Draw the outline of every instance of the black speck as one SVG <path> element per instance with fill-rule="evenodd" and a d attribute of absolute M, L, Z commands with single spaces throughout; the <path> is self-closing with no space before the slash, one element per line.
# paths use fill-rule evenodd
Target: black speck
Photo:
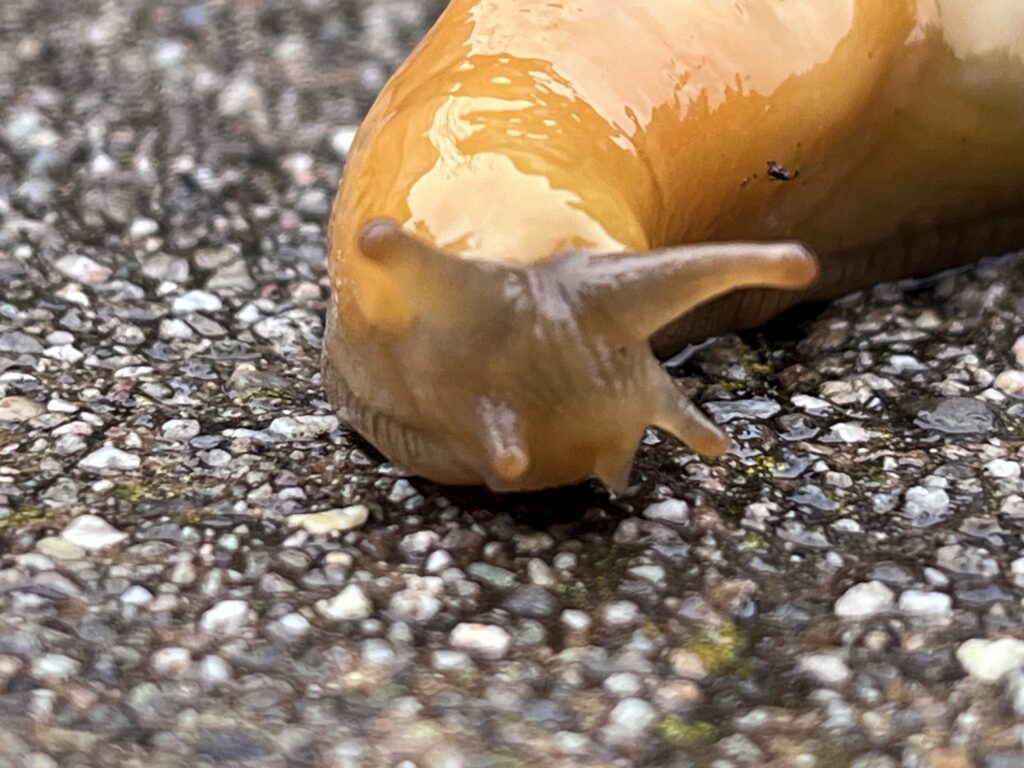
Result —
<path fill-rule="evenodd" d="M 791 172 L 786 168 L 773 160 L 769 160 L 767 164 L 768 174 L 771 179 L 782 181 L 789 181 L 799 176 L 799 171 Z"/>

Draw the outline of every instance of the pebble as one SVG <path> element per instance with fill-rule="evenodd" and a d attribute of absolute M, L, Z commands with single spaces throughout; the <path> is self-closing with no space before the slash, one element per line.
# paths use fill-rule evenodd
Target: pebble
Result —
<path fill-rule="evenodd" d="M 406 560 L 416 562 L 423 560 L 440 542 L 440 535 L 428 529 L 405 535 L 399 542 L 399 549 Z"/>
<path fill-rule="evenodd" d="M 87 514 L 73 518 L 61 533 L 61 537 L 65 542 L 85 551 L 97 551 L 119 544 L 128 538 L 127 534 L 113 527 L 102 518 L 95 515 Z"/>
<path fill-rule="evenodd" d="M 332 533 L 349 531 L 363 526 L 369 518 L 369 509 L 364 505 L 359 504 L 341 508 L 336 508 L 317 513 L 289 515 L 287 519 L 288 524 L 299 527 L 314 535 L 324 535 Z"/>
<path fill-rule="evenodd" d="M 388 607 L 389 611 L 401 620 L 415 624 L 429 622 L 441 611 L 443 606 L 436 596 L 426 589 L 404 589 L 396 592 L 392 595 Z"/>
<path fill-rule="evenodd" d="M 633 625 L 642 620 L 642 613 L 637 605 L 630 601 L 615 601 L 605 604 L 600 610 L 601 622 L 610 627 L 624 627 Z"/>
<path fill-rule="evenodd" d="M 63 538 L 54 536 L 44 537 L 37 541 L 35 547 L 38 552 L 54 560 L 66 560 L 71 561 L 80 559 L 87 553 L 85 549 Z"/>
<path fill-rule="evenodd" d="M 373 612 L 373 603 L 360 586 L 351 583 L 333 597 L 329 599 L 323 599 L 316 602 L 315 607 L 318 614 L 323 618 L 330 621 L 343 621 L 363 619 L 368 618 Z"/>
<path fill-rule="evenodd" d="M 967 640 L 958 647 L 956 654 L 957 658 L 969 675 L 985 683 L 996 683 L 1010 672 L 1024 668 L 1024 641 L 1008 637 L 995 640 L 979 639 Z"/>
<path fill-rule="evenodd" d="M 45 406 L 27 397 L 15 396 L 0 397 L 0 421 L 25 422 L 45 412 Z"/>
<path fill-rule="evenodd" d="M 657 720 L 657 713 L 653 706 L 644 700 L 639 698 L 632 697 L 621 700 L 612 710 L 609 716 L 609 723 L 621 729 L 626 737 L 632 739 L 639 738 L 645 734 Z"/>
<path fill-rule="evenodd" d="M 173 300 L 171 307 L 173 313 L 180 315 L 185 315 L 198 312 L 217 312 L 223 308 L 223 302 L 216 294 L 201 290 L 191 290 Z"/>
<path fill-rule="evenodd" d="M 469 622 L 457 624 L 451 631 L 449 638 L 449 643 L 452 648 L 466 652 L 473 656 L 486 659 L 497 660 L 505 658 L 511 648 L 511 638 L 507 631 L 499 626 Z"/>
<path fill-rule="evenodd" d="M 161 677 L 176 678 L 184 677 L 190 670 L 192 666 L 191 651 L 181 647 L 168 647 L 157 651 L 151 656 L 150 666 L 154 673 Z"/>
<path fill-rule="evenodd" d="M 104 283 L 111 275 L 110 269 L 83 255 L 69 255 L 61 258 L 55 264 L 55 268 L 64 276 L 82 283 L 91 284 Z"/>
<path fill-rule="evenodd" d="M 835 652 L 823 652 L 807 654 L 799 658 L 797 662 L 797 670 L 810 677 L 818 683 L 825 686 L 832 687 L 843 686 L 850 678 L 852 673 L 840 654 Z"/>
<path fill-rule="evenodd" d="M 727 423 L 739 419 L 763 420 L 768 419 L 778 414 L 781 410 L 780 403 L 767 398 L 752 398 L 738 401 L 714 401 L 706 403 L 704 407 L 717 423 Z"/>
<path fill-rule="evenodd" d="M 202 614 L 199 621 L 199 629 L 203 632 L 210 634 L 231 636 L 239 634 L 242 630 L 254 620 L 254 612 L 245 600 L 229 599 L 217 603 Z"/>
<path fill-rule="evenodd" d="M 1008 370 L 1002 372 L 995 378 L 993 386 L 997 389 L 1006 394 L 1015 395 L 1024 394 L 1024 371 L 1018 370 Z"/>
<path fill-rule="evenodd" d="M 916 421 L 919 426 L 949 434 L 988 434 L 994 426 L 992 413 L 983 401 L 972 398 L 950 397 L 941 400 L 929 409 L 924 410 L 919 413 Z"/>
<path fill-rule="evenodd" d="M 870 436 L 866 429 L 860 424 L 853 422 L 844 422 L 835 424 L 830 427 L 830 436 L 834 439 L 839 442 L 850 444 L 867 442 L 870 440 Z"/>
<path fill-rule="evenodd" d="M 122 450 L 110 444 L 107 444 L 86 456 L 78 462 L 78 466 L 84 469 L 101 472 L 106 470 L 123 471 L 133 470 L 141 467 L 141 458 L 136 454 Z"/>
<path fill-rule="evenodd" d="M 908 590 L 900 594 L 898 607 L 901 612 L 925 617 L 945 618 L 951 615 L 953 610 L 952 598 L 944 593 L 915 590 Z"/>
<path fill-rule="evenodd" d="M 685 525 L 689 519 L 689 506 L 685 501 L 677 499 L 670 499 L 647 506 L 643 512 L 643 517 L 654 521 L 677 525 Z"/>
<path fill-rule="evenodd" d="M 49 684 L 59 684 L 67 681 L 79 674 L 82 666 L 80 662 L 63 654 L 50 653 L 31 660 L 31 673 L 36 679 Z"/>
<path fill-rule="evenodd" d="M 337 428 L 338 422 L 336 416 L 301 415 L 275 418 L 269 425 L 269 431 L 288 440 L 310 440 L 315 439 Z"/>
<path fill-rule="evenodd" d="M 873 581 L 853 585 L 835 602 L 834 611 L 837 616 L 848 619 L 863 619 L 891 610 L 894 604 L 894 594 L 886 585 L 879 581 Z"/>
<path fill-rule="evenodd" d="M 998 479 L 1017 479 L 1021 477 L 1021 467 L 1018 462 L 1000 459 L 989 461 L 985 466 L 986 471 L 989 476 Z"/>
<path fill-rule="evenodd" d="M 915 526 L 926 527 L 933 525 L 946 517 L 950 514 L 950 499 L 946 491 L 940 488 L 933 488 L 921 486 L 915 486 L 908 489 L 905 495 L 904 507 L 903 512 Z"/>
<path fill-rule="evenodd" d="M 200 434 L 201 428 L 199 422 L 194 419 L 173 419 L 164 422 L 161 428 L 161 435 L 166 439 L 178 441 L 186 441 L 195 437 Z"/>

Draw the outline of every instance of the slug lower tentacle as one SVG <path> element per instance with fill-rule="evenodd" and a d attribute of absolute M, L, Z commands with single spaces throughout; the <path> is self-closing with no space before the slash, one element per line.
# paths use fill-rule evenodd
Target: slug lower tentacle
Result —
<path fill-rule="evenodd" d="M 653 424 L 671 433 L 698 452 L 714 456 L 725 451 L 729 438 L 682 395 L 650 350 L 649 337 L 657 329 L 709 299 L 735 289 L 756 286 L 794 289 L 809 286 L 817 272 L 815 257 L 797 243 L 726 243 L 672 247 L 644 253 L 608 254 L 568 251 L 533 265 L 463 259 L 436 248 L 386 218 L 367 222 L 357 242 L 362 255 L 383 267 L 416 318 L 399 337 L 374 343 L 392 343 L 409 398 L 403 405 L 402 422 L 416 425 L 418 456 L 402 455 L 403 440 L 376 437 L 372 423 L 362 421 L 357 410 L 349 409 L 347 418 L 397 460 L 431 468 L 431 475 L 449 482 L 485 484 L 494 489 L 533 488 L 595 476 L 611 488 L 624 489 L 637 444 L 645 428 Z"/>
<path fill-rule="evenodd" d="M 654 424 L 707 456 L 724 452 L 728 438 L 679 392 L 650 350 L 668 355 L 684 341 L 762 322 L 800 299 L 826 299 L 880 280 L 922 274 L 1024 244 L 1024 5 L 998 0 L 643 0 L 452 0 L 437 25 L 382 92 L 355 139 L 331 217 L 329 263 L 333 288 L 324 347 L 324 387 L 343 417 L 388 457 L 433 480 L 511 490 L 537 489 L 596 477 L 612 488 L 624 488 L 642 430 Z"/>

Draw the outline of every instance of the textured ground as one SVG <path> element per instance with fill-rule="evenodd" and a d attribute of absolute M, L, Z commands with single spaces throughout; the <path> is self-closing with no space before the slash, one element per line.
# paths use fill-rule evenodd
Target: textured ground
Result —
<path fill-rule="evenodd" d="M 317 359 L 326 293 L 323 226 L 350 133 L 375 92 L 439 5 L 395 0 L 245 0 L 198 2 L 2 0 L 0 17 L 0 764 L 5 767 L 404 766 L 589 766 L 943 768 L 1024 766 L 1024 484 L 1021 479 L 1024 372 L 1024 266 L 1012 258 L 924 286 L 886 286 L 748 336 L 720 338 L 677 368 L 687 385 L 737 440 L 733 454 L 710 465 L 651 433 L 628 492 L 614 498 L 594 487 L 514 499 L 443 489 L 403 475 L 337 425 L 321 395 Z"/>

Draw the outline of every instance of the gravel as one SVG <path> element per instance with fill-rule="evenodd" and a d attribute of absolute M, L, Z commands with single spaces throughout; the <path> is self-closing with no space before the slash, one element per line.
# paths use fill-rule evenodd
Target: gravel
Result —
<path fill-rule="evenodd" d="M 927 282 L 882 286 L 749 333 L 712 340 L 670 370 L 732 436 L 735 447 L 721 460 L 704 461 L 653 429 L 644 436 L 629 489 L 614 496 L 593 485 L 519 497 L 437 486 L 406 474 L 338 423 L 320 386 L 319 353 L 328 288 L 325 221 L 344 157 L 369 101 L 442 4 L 410 0 L 211 2 L 5 0 L 0 9 L 0 531 L 0 765 L 16 768 L 486 766 L 548 763 L 559 766 L 986 768 L 1024 765 L 1024 638 L 1019 619 L 1024 593 L 1024 351 L 1021 260 L 1003 259 Z"/>

